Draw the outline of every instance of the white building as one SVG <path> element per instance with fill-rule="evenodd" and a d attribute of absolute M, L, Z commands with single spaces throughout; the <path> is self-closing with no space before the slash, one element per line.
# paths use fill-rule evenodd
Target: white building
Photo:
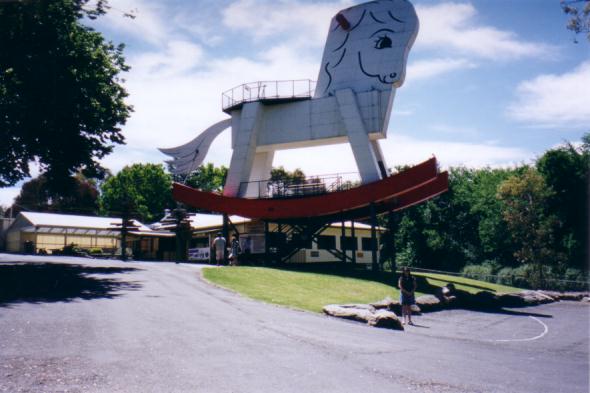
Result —
<path fill-rule="evenodd" d="M 299 235 L 288 225 L 284 223 L 279 229 L 279 224 L 270 223 L 267 228 L 268 234 L 265 234 L 265 223 L 238 216 L 229 216 L 228 233 L 230 237 L 238 232 L 244 261 L 263 259 L 267 252 L 276 253 L 282 248 L 281 253 L 290 257 L 283 262 L 292 263 L 332 262 L 342 260 L 345 254 L 348 261 L 353 261 L 360 264 L 372 264 L 371 226 L 363 223 L 348 221 L 344 222 L 344 231 L 341 222 L 332 223 L 327 226 L 319 233 L 307 239 L 293 239 Z M 214 214 L 197 214 L 191 217 L 193 232 L 189 253 L 193 260 L 208 261 L 210 257 L 209 250 L 213 240 L 219 232 L 223 231 L 223 216 Z M 379 254 L 379 238 L 386 228 L 376 227 L 377 248 Z M 301 247 L 293 247 L 288 245 L 296 240 Z"/>
<path fill-rule="evenodd" d="M 84 216 L 33 212 L 20 212 L 6 232 L 6 250 L 10 252 L 45 252 L 50 253 L 73 244 L 82 249 L 99 251 L 103 253 L 114 253 L 120 246 L 120 231 L 116 229 L 122 222 L 121 218 Z M 164 255 L 157 255 L 157 251 L 161 249 L 159 242 L 168 238 L 174 238 L 174 234 L 167 232 L 153 230 L 137 221 L 133 221 L 137 228 L 129 232 L 129 237 L 127 247 L 132 248 L 136 258 L 153 259 L 169 259 Z M 173 251 L 173 247 L 168 247 Z"/>

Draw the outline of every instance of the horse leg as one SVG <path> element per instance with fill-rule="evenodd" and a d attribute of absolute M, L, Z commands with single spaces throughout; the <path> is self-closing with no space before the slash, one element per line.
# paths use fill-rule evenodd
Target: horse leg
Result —
<path fill-rule="evenodd" d="M 361 178 L 363 184 L 365 184 L 380 180 L 382 177 L 378 162 L 378 152 L 375 151 L 375 147 L 369 139 L 356 99 L 355 95 L 351 89 L 337 90 L 335 95 L 338 103 L 342 120 L 346 129 L 353 153 Z"/>
<path fill-rule="evenodd" d="M 253 166 L 256 153 L 257 139 L 261 124 L 263 110 L 261 102 L 254 102 L 244 104 L 239 115 L 240 117 L 237 123 L 238 131 L 231 134 L 236 138 L 232 141 L 233 147 L 233 151 L 227 178 L 223 192 L 224 196 L 243 197 L 246 193 L 246 187 L 239 187 L 243 183 L 249 182 Z"/>

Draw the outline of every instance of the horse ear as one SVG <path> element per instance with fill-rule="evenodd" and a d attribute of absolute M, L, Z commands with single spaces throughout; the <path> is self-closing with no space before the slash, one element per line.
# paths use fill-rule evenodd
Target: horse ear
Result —
<path fill-rule="evenodd" d="M 335 18 L 341 28 L 346 31 L 349 31 L 350 27 L 351 27 L 349 22 L 344 15 L 341 12 L 337 14 Z"/>

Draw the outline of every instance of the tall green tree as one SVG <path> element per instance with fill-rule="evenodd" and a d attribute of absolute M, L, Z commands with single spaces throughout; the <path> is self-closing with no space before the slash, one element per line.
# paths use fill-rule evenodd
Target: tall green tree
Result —
<path fill-rule="evenodd" d="M 171 208 L 175 206 L 171 193 L 172 179 L 160 164 L 135 164 L 125 167 L 115 175 L 107 178 L 101 186 L 100 207 L 102 214 L 120 215 L 129 214 L 144 222 L 154 222 L 162 217 L 166 208 Z"/>
<path fill-rule="evenodd" d="M 125 143 L 121 128 L 133 109 L 123 101 L 128 94 L 121 84 L 121 73 L 129 69 L 123 57 L 123 46 L 105 41 L 102 35 L 82 23 L 85 17 L 96 18 L 104 14 L 108 6 L 105 0 L 32 0 L 22 1 L 0 2 L 0 152 L 0 187 L 10 186 L 30 175 L 29 162 L 36 161 L 41 166 L 50 187 L 58 189 L 79 169 L 92 178 L 100 172 L 99 159 L 110 153 L 115 145 Z"/>
<path fill-rule="evenodd" d="M 64 180 L 68 184 L 58 191 L 49 186 L 48 178 L 43 174 L 29 181 L 24 183 L 19 194 L 15 199 L 13 207 L 15 213 L 23 210 L 28 211 L 47 212 L 92 215 L 98 214 L 98 191 L 95 179 L 89 179 L 80 173 Z"/>
<path fill-rule="evenodd" d="M 542 286 L 544 282 L 544 273 L 545 267 L 553 265 L 563 257 L 552 247 L 554 243 L 553 238 L 556 225 L 556 218 L 548 212 L 548 203 L 554 192 L 547 185 L 542 175 L 535 168 L 530 168 L 522 174 L 511 177 L 502 183 L 498 190 L 498 198 L 504 205 L 503 217 L 517 246 L 514 256 L 521 264 L 532 264 L 536 266 L 537 275 L 532 282 L 534 286 Z"/>
<path fill-rule="evenodd" d="M 555 247 L 566 254 L 569 263 L 572 267 L 587 269 L 588 263 L 588 238 L 590 234 L 588 230 L 589 210 L 588 202 L 589 198 L 588 190 L 590 175 L 590 134 L 585 134 L 581 146 L 577 147 L 570 143 L 566 143 L 560 147 L 549 150 L 538 159 L 536 165 L 546 183 L 553 191 L 548 201 L 550 211 L 558 217 L 559 224 L 556 230 L 556 242 Z"/>
<path fill-rule="evenodd" d="M 280 181 L 291 184 L 301 184 L 305 182 L 306 176 L 304 172 L 301 169 L 297 168 L 293 171 L 288 171 L 282 166 L 278 167 L 272 168 L 271 173 L 271 181 Z"/>
<path fill-rule="evenodd" d="M 227 178 L 228 168 L 224 166 L 216 167 L 211 163 L 206 163 L 208 164 L 201 165 L 186 178 L 186 184 L 191 187 L 210 192 L 214 191 L 221 192 Z"/>

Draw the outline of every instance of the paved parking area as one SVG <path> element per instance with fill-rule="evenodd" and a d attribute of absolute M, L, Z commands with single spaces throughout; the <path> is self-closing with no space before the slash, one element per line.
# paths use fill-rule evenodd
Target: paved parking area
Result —
<path fill-rule="evenodd" d="M 74 258 L 24 257 L 0 254 L 0 392 L 401 392 L 588 392 L 588 358 L 590 307 L 586 304 L 565 302 L 495 313 L 450 310 L 415 317 L 417 325 L 402 332 L 371 328 L 360 324 L 256 302 L 208 284 L 200 278 L 201 266 L 184 264 L 101 261 Z"/>

